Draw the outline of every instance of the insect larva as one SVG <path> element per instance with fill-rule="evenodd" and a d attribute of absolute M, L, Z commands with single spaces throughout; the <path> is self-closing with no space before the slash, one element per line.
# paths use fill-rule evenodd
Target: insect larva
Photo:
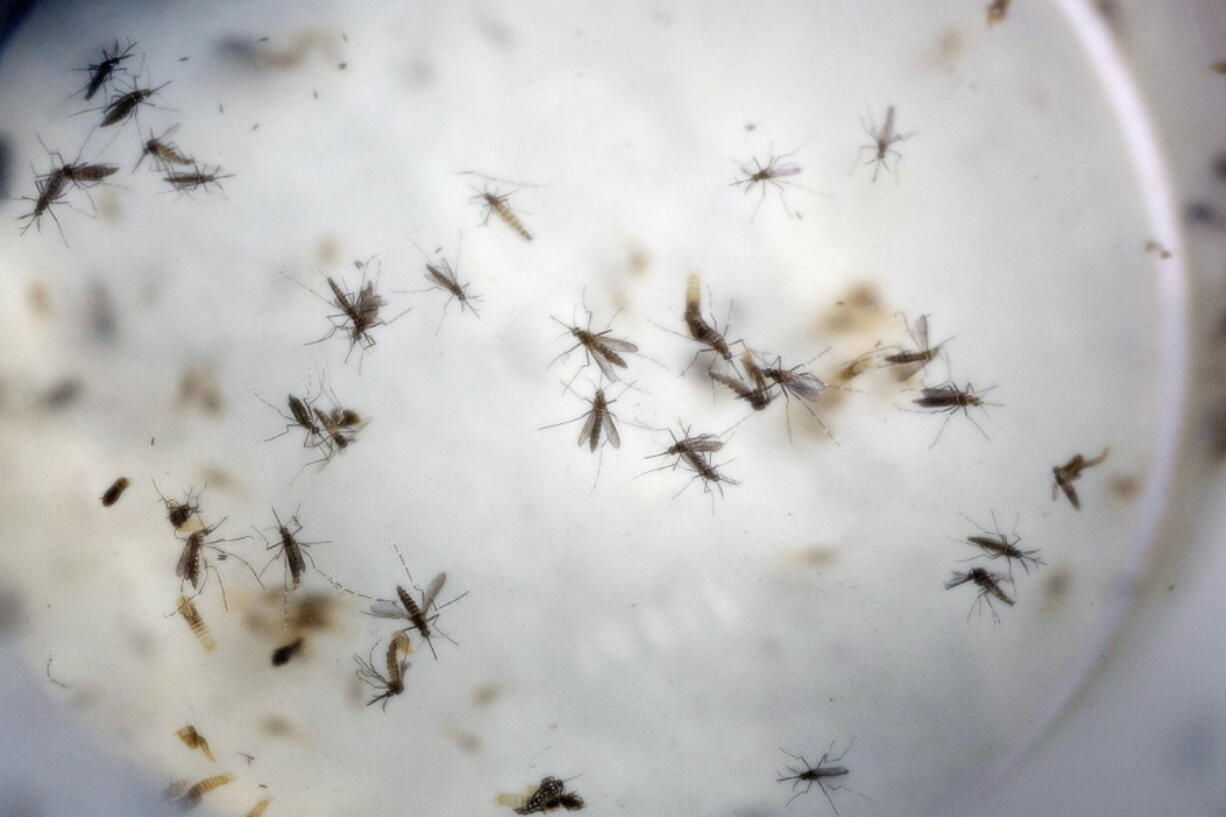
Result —
<path fill-rule="evenodd" d="M 178 800 L 181 811 L 188 811 L 198 806 L 204 795 L 213 790 L 234 781 L 234 775 L 226 773 L 217 775 L 201 780 L 186 790 Z"/>
<path fill-rule="evenodd" d="M 193 633 L 207 651 L 214 651 L 217 645 L 206 625 L 192 601 L 181 595 L 178 604 L 178 611 L 188 623 Z"/>
<path fill-rule="evenodd" d="M 485 207 L 485 214 L 482 222 L 482 226 L 487 225 L 491 214 L 496 214 L 501 221 L 527 241 L 532 241 L 534 236 L 521 222 L 509 205 L 510 197 L 518 190 L 513 190 L 503 193 L 491 191 L 488 186 L 479 192 L 474 189 L 475 193 L 470 200 L 482 202 Z"/>
<path fill-rule="evenodd" d="M 177 735 L 189 749 L 194 749 L 199 748 L 206 757 L 215 763 L 216 759 L 210 748 L 206 739 L 198 733 L 194 725 L 189 724 L 176 731 Z"/>
<path fill-rule="evenodd" d="M 381 692 L 367 702 L 368 706 L 381 701 L 384 711 L 391 697 L 401 694 L 404 690 L 403 676 L 409 665 L 407 657 L 412 651 L 411 643 L 403 631 L 398 631 L 389 642 L 386 654 L 386 677 L 373 665 L 373 646 L 370 660 L 362 660 L 359 655 L 354 657 L 358 665 L 357 678 Z"/>
<path fill-rule="evenodd" d="M 265 798 L 261 800 L 247 813 L 246 817 L 261 817 L 271 802 L 271 798 Z"/>
<path fill-rule="evenodd" d="M 109 507 L 115 504 L 121 497 L 130 484 L 128 478 L 121 476 L 115 480 L 101 497 L 101 502 L 104 507 Z"/>

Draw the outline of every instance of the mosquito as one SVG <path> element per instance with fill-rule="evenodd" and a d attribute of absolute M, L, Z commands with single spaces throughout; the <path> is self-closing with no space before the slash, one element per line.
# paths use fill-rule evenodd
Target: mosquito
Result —
<path fill-rule="evenodd" d="M 983 551 L 975 557 L 982 556 L 992 560 L 1005 557 L 1010 573 L 1010 580 L 1012 583 L 1012 566 L 1015 559 L 1028 574 L 1030 564 L 1039 567 L 1046 563 L 1038 556 L 1039 550 L 1023 550 L 1018 547 L 1022 538 L 1017 534 L 1017 518 L 1012 535 L 1005 535 L 1000 529 L 993 511 L 992 515 L 993 529 L 989 531 L 968 518 L 984 535 L 974 535 L 966 537 L 965 542 Z"/>
<path fill-rule="evenodd" d="M 786 766 L 787 775 L 780 773 L 776 782 L 792 782 L 795 793 L 787 802 L 789 806 L 794 800 L 810 791 L 815 783 L 828 801 L 835 813 L 839 813 L 831 796 L 831 792 L 847 786 L 825 782 L 827 778 L 848 776 L 849 768 L 839 765 L 826 765 L 839 763 L 848 752 L 854 743 L 854 739 L 838 757 L 830 757 L 835 745 L 834 741 L 815 765 L 808 762 L 803 755 L 797 755 L 780 748 L 782 752 L 801 763 L 801 768 Z"/>
<path fill-rule="evenodd" d="M 209 185 L 213 185 L 219 190 L 223 190 L 219 180 L 232 178 L 234 174 L 222 174 L 220 166 L 214 164 L 211 168 L 207 165 L 193 164 L 192 171 L 174 171 L 168 169 L 162 180 L 169 184 L 174 190 L 185 193 L 200 189 L 208 190 Z"/>
<path fill-rule="evenodd" d="M 154 480 L 153 485 L 167 512 L 167 518 L 176 534 L 188 534 L 207 529 L 200 515 L 200 499 L 207 486 L 207 482 L 198 493 L 189 487 L 184 502 L 164 497 Z M 225 522 L 225 517 L 214 528 Z"/>
<path fill-rule="evenodd" d="M 376 292 L 375 281 L 366 281 L 365 272 L 371 261 L 355 262 L 355 266 L 363 271 L 359 289 L 356 293 L 343 288 L 343 281 L 339 284 L 331 277 L 325 278 L 334 300 L 321 299 L 340 311 L 327 316 L 332 327 L 324 336 L 310 343 L 318 343 L 330 338 L 341 330 L 349 336 L 350 346 L 345 358 L 346 363 L 354 349 L 360 346 L 364 356 L 365 352 L 377 343 L 370 331 L 380 326 L 389 325 L 410 311 L 411 307 L 386 321 L 379 316 L 379 312 L 388 302 Z"/>
<path fill-rule="evenodd" d="M 425 279 L 432 285 L 417 292 L 426 292 L 434 290 L 441 290 L 447 292 L 449 296 L 444 305 L 443 319 L 446 315 L 446 311 L 452 300 L 458 301 L 462 312 L 466 308 L 479 318 L 479 311 L 472 303 L 481 299 L 480 295 L 468 292 L 470 284 L 460 282 L 458 277 L 460 249 L 457 249 L 457 262 L 454 269 L 448 260 L 440 255 L 437 261 L 432 263 L 427 255 Z M 436 334 L 441 327 L 443 318 L 441 319 Z M 419 252 L 426 253 L 418 246 Z"/>
<path fill-rule="evenodd" d="M 997 387 L 993 386 L 981 392 L 976 392 L 972 384 L 968 382 L 965 389 L 960 389 L 952 380 L 938 386 L 923 388 L 921 397 L 912 401 L 923 409 L 931 409 L 947 415 L 929 448 L 935 446 L 949 421 L 959 410 L 971 421 L 986 439 L 990 439 L 969 413 L 969 407 L 1000 406 L 1000 404 L 986 402 L 981 398 Z"/>
<path fill-rule="evenodd" d="M 724 385 L 736 394 L 738 398 L 746 401 L 756 411 L 762 411 L 769 405 L 773 398 L 770 392 L 770 387 L 765 374 L 747 350 L 740 358 L 747 375 L 753 382 L 753 386 L 748 385 L 738 378 L 715 371 L 709 371 L 709 376 L 714 380 Z"/>
<path fill-rule="evenodd" d="M 721 450 L 725 444 L 718 436 L 705 433 L 691 436 L 689 427 L 681 427 L 682 438 L 678 439 L 671 429 L 667 430 L 674 444 L 661 452 L 647 457 L 675 456 L 674 462 L 644 472 L 640 475 L 666 469 L 674 469 L 679 465 L 683 465 L 695 474 L 671 499 L 677 499 L 695 479 L 703 480 L 704 492 L 710 493 L 712 484 L 723 495 L 723 484 L 739 485 L 738 481 L 720 473 L 717 466 L 712 463 L 711 455 Z"/>
<path fill-rule="evenodd" d="M 85 89 L 85 100 L 90 100 L 111 78 L 115 71 L 122 70 L 121 63 L 129 58 L 137 43 L 131 42 L 121 53 L 117 39 L 114 44 L 114 51 L 109 53 L 104 46 L 102 50 L 103 60 L 97 64 L 91 64 L 85 69 L 77 69 L 90 72 L 90 78 Z"/>
<path fill-rule="evenodd" d="M 916 320 L 914 330 L 907 321 L 906 317 L 902 316 L 908 333 L 916 347 L 913 351 L 902 351 L 887 355 L 882 359 L 887 366 L 897 367 L 895 374 L 897 381 L 905 381 L 920 371 L 939 355 L 942 349 L 950 339 L 945 340 L 935 346 L 930 346 L 929 337 L 928 314 L 923 314 Z"/>
<path fill-rule="evenodd" d="M 176 145 L 166 138 L 178 130 L 179 124 L 172 126 L 158 136 L 154 136 L 150 129 L 149 136 L 143 144 L 141 154 L 132 172 L 138 168 L 146 156 L 153 157 L 151 161 L 159 163 L 164 171 L 169 171 L 170 165 L 193 166 L 197 163 L 191 158 L 182 153 Z"/>
<path fill-rule="evenodd" d="M 437 603 L 437 598 L 446 581 L 446 572 L 440 572 L 431 581 L 425 590 L 420 592 L 420 601 L 414 599 L 411 593 L 398 583 L 395 587 L 396 599 L 378 599 L 351 589 L 326 576 L 335 587 L 373 602 L 366 614 L 379 618 L 402 619 L 410 623 L 402 632 L 406 633 L 411 629 L 416 629 L 437 660 L 437 654 L 433 646 L 433 638 L 436 633 L 455 644 L 452 639 L 434 625 L 442 610 L 468 595 L 467 591 L 441 604 Z M 400 563 L 411 585 L 414 580 L 398 547 L 394 545 Z"/>
<path fill-rule="evenodd" d="M 496 214 L 501 221 L 527 241 L 532 241 L 534 236 L 522 223 L 509 204 L 510 197 L 523 188 L 538 186 L 522 183 L 516 183 L 472 171 L 463 171 L 458 175 L 477 175 L 486 180 L 485 186 L 481 189 L 470 186 L 474 194 L 469 200 L 484 205 L 483 226 L 487 225 L 492 214 Z M 504 192 L 492 191 L 489 185 L 492 182 L 501 182 L 513 185 L 514 189 Z"/>
<path fill-rule="evenodd" d="M 31 211 L 18 217 L 18 221 L 26 221 L 19 233 L 24 236 L 30 226 L 37 225 L 40 233 L 42 215 L 49 214 L 55 222 L 62 239 L 67 243 L 61 225 L 52 208 L 58 204 L 64 203 L 67 179 L 60 173 L 54 171 L 43 177 L 37 177 L 35 181 L 36 197 L 22 196 L 22 200 L 34 202 L 34 206 Z"/>
<path fill-rule="evenodd" d="M 583 798 L 575 792 L 566 792 L 565 781 L 551 776 L 543 778 L 533 793 L 529 795 L 522 805 L 514 808 L 515 813 L 523 815 L 539 812 L 545 812 L 559 808 L 567 810 L 581 810 L 585 805 Z"/>
<path fill-rule="evenodd" d="M 610 382 L 617 382 L 618 378 L 614 367 L 627 368 L 627 364 L 623 355 L 636 353 L 638 349 L 636 344 L 610 336 L 612 320 L 609 328 L 599 332 L 591 332 L 591 325 L 593 313 L 584 307 L 588 317 L 586 328 L 566 324 L 555 317 L 551 316 L 554 321 L 565 328 L 577 341 L 575 345 L 562 352 L 550 362 L 550 366 L 576 349 L 583 347 L 586 361 L 579 371 L 588 366 L 594 360 L 602 373 Z"/>
<path fill-rule="evenodd" d="M 195 592 L 189 599 L 202 595 L 207 585 L 209 571 L 215 575 L 221 592 L 224 609 L 229 610 L 224 583 L 218 570 L 207 558 L 205 551 L 210 550 L 217 554 L 217 558 L 222 561 L 233 558 L 243 563 L 262 587 L 260 576 L 249 562 L 241 557 L 217 546 L 221 542 L 238 541 L 249 537 L 241 537 L 237 540 L 228 538 L 209 540 L 205 538 L 212 534 L 222 523 L 209 527 L 204 527 L 191 533 L 183 543 L 183 548 L 176 567 L 176 575 L 181 581 L 180 592 L 184 583 L 190 583 Z"/>
<path fill-rule="evenodd" d="M 1016 603 L 1001 588 L 1000 584 L 1008 578 L 1002 574 L 991 572 L 983 568 L 977 567 L 963 573 L 954 572 L 945 584 L 946 590 L 951 589 L 966 583 L 974 583 L 978 589 L 977 597 L 967 617 L 980 608 L 985 600 L 997 624 L 1000 620 L 992 602 L 993 598 L 1012 606 Z"/>
<path fill-rule="evenodd" d="M 790 402 L 793 396 L 819 425 L 831 440 L 835 440 L 833 435 L 811 406 L 827 387 L 826 383 L 805 368 L 813 360 L 784 369 L 781 356 L 776 356 L 770 365 L 761 368 L 762 375 L 774 385 L 778 387 L 785 400 L 785 415 L 789 440 L 791 440 L 790 413 Z"/>
<path fill-rule="evenodd" d="M 403 631 L 397 631 L 389 641 L 386 654 L 386 662 L 387 676 L 383 675 L 373 664 L 373 645 L 369 658 L 365 660 L 355 654 L 354 658 L 358 666 L 356 674 L 359 679 L 381 693 L 368 700 L 367 706 L 382 702 L 381 708 L 385 711 L 390 698 L 404 692 L 404 675 L 410 665 L 407 657 L 412 651 L 411 643 Z"/>
<path fill-rule="evenodd" d="M 287 393 L 287 405 L 290 411 L 289 415 L 284 414 L 281 410 L 261 398 L 258 398 L 288 421 L 283 431 L 263 441 L 267 442 L 285 435 L 295 428 L 301 428 L 305 433 L 303 448 L 314 448 L 327 444 L 329 439 L 327 431 L 320 425 L 316 417 L 316 409 L 312 404 L 316 398 L 295 396 Z"/>
<path fill-rule="evenodd" d="M 709 324 L 703 316 L 701 310 L 701 288 L 700 273 L 691 271 L 687 279 L 684 319 L 691 338 L 705 347 L 696 352 L 689 365 L 683 370 L 682 375 L 692 367 L 702 353 L 712 352 L 718 355 L 735 368 L 730 345 L 714 320 Z M 744 344 L 741 340 L 732 343 L 739 343 Z"/>
<path fill-rule="evenodd" d="M 879 129 L 870 116 L 868 120 L 861 119 L 862 126 L 874 142 L 860 146 L 853 168 L 858 165 L 865 150 L 872 151 L 872 156 L 862 164 L 874 166 L 872 181 L 876 182 L 880 170 L 884 168 L 889 172 L 894 173 L 897 181 L 897 167 L 902 155 L 892 146 L 911 137 L 913 133 L 901 134 L 895 132 L 895 107 L 891 104 L 887 109 L 883 124 Z M 892 156 L 895 161 L 893 170 L 889 169 L 888 160 Z"/>
<path fill-rule="evenodd" d="M 285 523 L 281 521 L 275 508 L 272 509 L 278 532 L 278 539 L 270 543 L 257 528 L 256 531 L 266 543 L 266 550 L 279 550 L 256 576 L 261 576 L 272 563 L 284 557 L 288 574 L 292 582 L 293 588 L 297 588 L 300 584 L 307 567 L 307 560 L 314 567 L 314 562 L 307 548 L 313 545 L 329 543 L 325 541 L 306 542 L 297 538 L 303 527 L 296 513 Z"/>
<path fill-rule="evenodd" d="M 751 218 L 752 222 L 765 199 L 768 189 L 768 185 L 777 189 L 786 211 L 788 209 L 785 197 L 785 186 L 796 186 L 792 182 L 786 181 L 787 177 L 799 175 L 802 171 L 801 167 L 793 162 L 779 163 L 802 150 L 803 146 L 788 153 L 778 155 L 771 153 L 764 167 L 755 156 L 752 160 L 752 167 L 747 164 L 740 164 L 741 177 L 734 180 L 727 186 L 743 186 L 746 194 L 756 184 L 760 185 L 762 191 L 758 202 L 755 206 Z"/>
<path fill-rule="evenodd" d="M 138 88 L 134 81 L 132 90 L 122 94 L 112 99 L 103 107 L 104 115 L 100 126 L 105 127 L 122 123 L 136 116 L 139 106 L 143 104 L 153 104 L 147 101 L 163 88 L 170 84 L 169 81 L 153 88 Z"/>
<path fill-rule="evenodd" d="M 1105 447 L 1099 456 L 1089 459 L 1080 454 L 1076 455 L 1063 465 L 1052 467 L 1054 478 L 1052 489 L 1052 498 L 1054 502 L 1058 497 L 1057 491 L 1062 491 L 1075 509 L 1080 509 L 1080 502 L 1078 494 L 1072 483 L 1080 477 L 1083 470 L 1101 464 L 1107 457 L 1109 453 L 1109 447 Z"/>
<path fill-rule="evenodd" d="M 620 448 L 620 437 L 615 424 L 616 417 L 608 407 L 618 399 L 607 400 L 603 389 L 597 388 L 592 399 L 583 398 L 577 394 L 582 399 L 587 400 L 591 407 L 587 412 L 569 420 L 543 426 L 537 430 L 542 430 L 566 425 L 586 418 L 579 435 L 577 443 L 581 447 L 586 444 L 591 452 L 595 452 L 606 442 L 616 448 Z"/>

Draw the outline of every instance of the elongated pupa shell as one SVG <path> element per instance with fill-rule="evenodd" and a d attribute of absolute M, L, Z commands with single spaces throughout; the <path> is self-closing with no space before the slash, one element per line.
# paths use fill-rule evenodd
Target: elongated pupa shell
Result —
<path fill-rule="evenodd" d="M 214 651 L 217 646 L 206 625 L 192 601 L 185 597 L 181 596 L 178 603 L 178 611 L 188 623 L 193 633 L 207 651 Z"/>

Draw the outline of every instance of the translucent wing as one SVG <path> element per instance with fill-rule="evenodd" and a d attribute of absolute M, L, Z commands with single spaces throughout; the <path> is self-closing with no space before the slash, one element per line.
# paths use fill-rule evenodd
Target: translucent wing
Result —
<path fill-rule="evenodd" d="M 606 438 L 614 448 L 620 448 L 620 438 L 612 416 L 608 411 L 605 411 L 602 421 L 602 424 Z"/>
<path fill-rule="evenodd" d="M 176 576 L 187 580 L 191 571 L 191 562 L 196 550 L 190 544 L 186 544 L 183 548 L 181 555 L 176 568 Z M 192 585 L 195 586 L 194 580 Z"/>
<path fill-rule="evenodd" d="M 596 418 L 596 411 L 592 410 L 587 414 L 587 418 L 582 428 L 578 438 L 578 445 L 582 446 L 586 443 L 590 444 L 591 450 L 595 450 L 598 440 L 598 436 L 594 436 L 594 434 L 598 435 L 598 432 L 594 432 L 594 425 Z"/>
<path fill-rule="evenodd" d="M 792 377 L 789 384 L 789 391 L 798 398 L 808 401 L 812 401 L 816 399 L 821 391 L 825 388 L 825 384 L 813 374 L 806 372 Z"/>
<path fill-rule="evenodd" d="M 610 382 L 617 382 L 618 378 L 613 365 L 599 350 L 593 349 L 592 356 L 603 374 Z"/>
<path fill-rule="evenodd" d="M 715 435 L 706 433 L 687 438 L 681 442 L 692 451 L 705 453 L 712 452 L 717 452 L 722 449 L 724 442 Z"/>
<path fill-rule="evenodd" d="M 440 572 L 430 583 L 424 592 L 421 605 L 422 610 L 428 611 L 433 604 L 435 599 L 443 587 L 446 580 L 446 572 Z"/>
<path fill-rule="evenodd" d="M 630 342 L 605 335 L 600 335 L 600 341 L 611 349 L 617 352 L 634 353 L 638 351 L 638 346 Z"/>
<path fill-rule="evenodd" d="M 920 352 L 929 349 L 928 314 L 923 314 L 917 320 L 915 326 L 915 336 Z"/>
<path fill-rule="evenodd" d="M 369 614 L 377 617 L 388 618 L 408 618 L 407 613 L 398 601 L 380 600 L 371 604 Z"/>

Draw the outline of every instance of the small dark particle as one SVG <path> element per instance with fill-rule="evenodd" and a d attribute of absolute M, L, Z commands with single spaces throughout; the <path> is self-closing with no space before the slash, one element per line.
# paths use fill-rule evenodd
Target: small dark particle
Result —
<path fill-rule="evenodd" d="M 1219 180 L 1226 181 L 1226 152 L 1218 152 L 1213 159 L 1213 171 L 1215 175 Z"/>
<path fill-rule="evenodd" d="M 255 761 L 255 756 L 246 753 L 241 752 L 237 753 L 247 761 L 247 765 L 249 766 Z"/>
<path fill-rule="evenodd" d="M 1188 221 L 1198 224 L 1213 225 L 1219 223 L 1220 215 L 1214 206 L 1204 201 L 1194 201 L 1188 203 L 1185 208 L 1185 216 Z"/>
<path fill-rule="evenodd" d="M 110 507 L 116 503 L 130 484 L 128 478 L 121 476 L 115 480 L 102 496 L 101 500 L 103 507 Z"/>
<path fill-rule="evenodd" d="M 348 66 L 347 62 L 341 62 L 337 66 L 339 70 L 346 70 Z"/>
<path fill-rule="evenodd" d="M 89 322 L 90 332 L 96 340 L 103 342 L 113 342 L 117 334 L 117 324 L 114 305 L 108 290 L 104 284 L 97 282 L 90 287 L 89 302 Z"/>
<path fill-rule="evenodd" d="M 45 671 L 47 679 L 52 683 L 57 686 L 64 689 L 71 689 L 71 686 L 60 681 L 53 677 L 51 673 L 51 669 L 53 658 L 53 656 L 49 656 L 46 664 Z"/>
<path fill-rule="evenodd" d="M 1226 60 L 1222 60 L 1212 63 L 1212 70 L 1220 74 L 1226 74 Z"/>
<path fill-rule="evenodd" d="M 185 62 L 187 61 L 191 58 L 187 56 L 184 56 L 179 58 L 178 59 L 179 62 Z"/>
<path fill-rule="evenodd" d="M 273 666 L 281 666 L 287 663 L 300 651 L 305 639 L 301 637 L 295 640 L 274 650 L 271 658 Z"/>

